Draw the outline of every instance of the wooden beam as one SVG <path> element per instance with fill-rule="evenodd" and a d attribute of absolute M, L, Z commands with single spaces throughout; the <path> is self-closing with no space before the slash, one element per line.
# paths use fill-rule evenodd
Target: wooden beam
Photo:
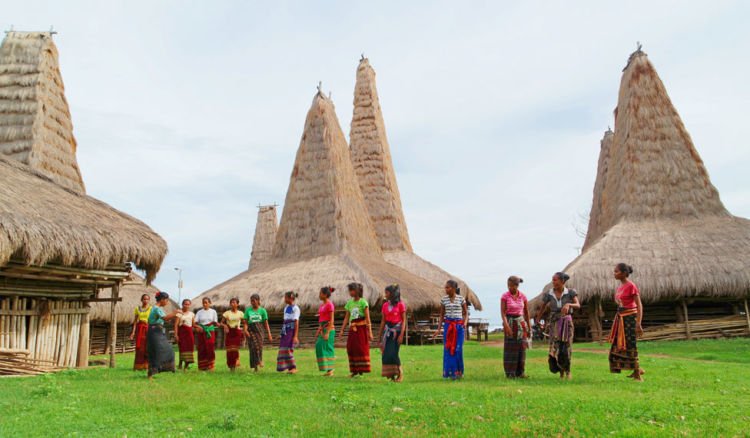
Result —
<path fill-rule="evenodd" d="M 116 341 L 117 333 L 116 308 L 116 302 L 112 300 L 111 304 L 110 321 L 110 335 L 109 350 L 110 354 L 109 367 L 111 368 L 115 368 L 116 362 Z M 120 285 L 118 281 L 112 288 L 112 298 L 116 300 L 119 296 Z"/>
<path fill-rule="evenodd" d="M 42 316 L 38 309 L 32 309 L 30 310 L 0 310 L 0 315 L 7 316 Z M 65 309 L 52 309 L 46 314 L 55 315 L 66 315 L 85 314 L 89 314 L 89 308 L 80 309 L 70 308 Z"/>
<path fill-rule="evenodd" d="M 83 300 L 88 303 L 95 302 L 120 302 L 122 301 L 122 297 L 118 297 L 120 298 L 97 298 L 89 299 Z"/>
<path fill-rule="evenodd" d="M 692 336 L 688 314 L 688 310 L 686 301 L 683 299 L 681 300 L 684 317 L 685 330 L 686 336 L 688 340 L 692 340 Z"/>
<path fill-rule="evenodd" d="M 750 314 L 748 306 L 748 301 L 746 298 L 744 301 L 744 307 L 746 320 L 748 325 L 748 329 L 750 330 Z"/>

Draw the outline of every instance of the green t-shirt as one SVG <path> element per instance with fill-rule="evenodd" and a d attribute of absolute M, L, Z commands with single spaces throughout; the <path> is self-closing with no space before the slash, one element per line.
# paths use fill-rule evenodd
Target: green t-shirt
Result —
<path fill-rule="evenodd" d="M 369 306 L 368 302 L 363 297 L 357 300 L 351 299 L 345 304 L 345 308 L 350 314 L 350 319 L 354 320 L 366 317 L 365 316 L 365 311 Z"/>
<path fill-rule="evenodd" d="M 244 319 L 248 321 L 248 323 L 254 323 L 263 322 L 268 320 L 268 315 L 266 309 L 262 307 L 260 307 L 256 310 L 249 306 L 245 311 L 244 315 Z"/>
<path fill-rule="evenodd" d="M 163 319 L 166 315 L 165 311 L 159 306 L 153 306 L 151 311 L 149 315 L 149 324 L 163 324 L 165 323 L 164 319 Z"/>

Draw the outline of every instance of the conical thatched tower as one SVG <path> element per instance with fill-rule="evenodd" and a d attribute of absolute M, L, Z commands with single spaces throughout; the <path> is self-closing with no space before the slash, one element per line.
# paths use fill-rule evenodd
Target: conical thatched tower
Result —
<path fill-rule="evenodd" d="M 83 194 L 85 190 L 76 158 L 76 142 L 72 132 L 72 124 L 58 61 L 58 52 L 49 32 L 8 32 L 0 48 L 0 74 L 2 78 L 0 85 L 0 110 L 4 115 L 4 124 L 0 125 L 0 155 L 5 155 L 30 166 L 65 187 Z"/>
<path fill-rule="evenodd" d="M 588 304 L 594 333 L 602 332 L 595 324 L 602 319 L 600 303 L 609 308 L 616 285 L 612 272 L 616 263 L 623 262 L 633 265 L 636 271 L 633 280 L 638 284 L 647 307 L 645 325 L 655 326 L 680 320 L 726 316 L 735 322 L 723 327 L 712 326 L 704 335 L 741 334 L 747 330 L 744 319 L 732 317 L 750 294 L 750 221 L 732 216 L 724 207 L 699 155 L 653 66 L 641 50 L 632 54 L 623 73 L 615 117 L 615 132 L 610 144 L 606 135 L 603 141 L 598 174 L 585 249 L 565 270 L 571 275 L 570 284 L 577 289 L 583 302 Z M 686 323 L 684 336 L 697 337 Z"/>
<path fill-rule="evenodd" d="M 250 269 L 261 267 L 273 254 L 278 226 L 276 209 L 276 205 L 259 206 L 259 208 L 250 261 L 248 267 Z"/>
<path fill-rule="evenodd" d="M 384 257 L 387 261 L 400 267 L 435 284 L 437 288 L 442 288 L 446 280 L 453 278 L 459 281 L 462 291 L 469 299 L 472 305 L 481 310 L 481 303 L 474 293 L 464 282 L 431 263 L 414 254 L 408 233 L 401 202 L 400 196 L 376 86 L 376 75 L 368 59 L 363 57 L 358 66 L 354 97 L 354 105 L 350 136 L 352 158 L 360 187 Z"/>
<path fill-rule="evenodd" d="M 344 288 L 351 282 L 361 282 L 365 287 L 365 298 L 374 306 L 381 302 L 382 291 L 388 284 L 397 283 L 401 285 L 405 302 L 411 311 L 429 311 L 437 306 L 444 291 L 432 283 L 385 261 L 358 185 L 348 147 L 336 117 L 333 103 L 319 92 L 314 98 L 306 119 L 305 126 L 291 177 L 273 254 L 261 267 L 246 271 L 200 295 L 195 302 L 207 295 L 219 307 L 226 307 L 230 298 L 236 295 L 244 306 L 254 292 L 260 294 L 264 306 L 271 312 L 283 311 L 283 291 L 292 290 L 299 292 L 298 304 L 307 315 L 313 314 L 319 305 L 318 292 L 321 286 L 331 285 L 340 290 L 331 297 L 337 306 L 343 305 L 349 297 Z"/>

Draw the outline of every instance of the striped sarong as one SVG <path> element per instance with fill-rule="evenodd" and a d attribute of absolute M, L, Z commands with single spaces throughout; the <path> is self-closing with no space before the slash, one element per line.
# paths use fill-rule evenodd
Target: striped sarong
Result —
<path fill-rule="evenodd" d="M 353 374 L 371 373 L 369 340 L 369 331 L 364 317 L 351 322 L 347 340 L 347 351 L 349 362 L 350 372 Z"/>
<path fill-rule="evenodd" d="M 257 322 L 253 323 L 250 323 L 248 327 L 249 337 L 247 338 L 248 344 L 250 363 L 250 368 L 254 369 L 260 366 L 263 360 L 262 358 L 263 352 L 263 338 L 261 324 L 262 323 Z"/>
<path fill-rule="evenodd" d="M 623 370 L 634 370 L 639 367 L 636 326 L 637 326 L 637 308 L 629 309 L 619 308 L 608 341 L 612 343 L 609 355 L 609 364 L 611 373 L 619 373 Z"/>
<path fill-rule="evenodd" d="M 296 324 L 296 320 L 288 320 L 283 323 L 281 332 L 279 348 L 277 358 L 277 371 L 281 372 L 296 369 L 296 363 L 294 357 L 294 335 Z"/>
<path fill-rule="evenodd" d="M 569 373 L 571 368 L 571 359 L 572 353 L 571 348 L 574 335 L 574 329 L 572 317 L 571 315 L 562 316 L 558 313 L 553 313 L 550 318 L 549 347 L 548 361 L 550 372 L 555 373 Z"/>
<path fill-rule="evenodd" d="M 321 323 L 321 332 L 318 336 L 316 342 L 316 357 L 319 371 L 325 371 L 323 372 L 333 371 L 335 367 L 335 350 L 334 346 L 335 338 L 335 329 L 330 330 L 327 341 L 323 336 L 329 323 L 328 321 Z"/>
<path fill-rule="evenodd" d="M 507 378 L 522 377 L 525 373 L 525 366 L 527 343 L 526 338 L 529 336 L 528 327 L 525 320 L 520 316 L 507 315 L 507 317 L 511 331 L 511 336 L 504 336 L 504 370 Z"/>
<path fill-rule="evenodd" d="M 194 344 L 195 346 L 193 330 L 192 326 L 182 325 L 178 329 L 179 340 L 178 344 L 180 361 L 186 364 L 194 363 Z"/>
<path fill-rule="evenodd" d="M 225 345 L 227 365 L 230 369 L 234 369 L 240 366 L 240 357 L 239 350 L 241 346 L 243 335 L 239 328 L 229 328 L 225 338 Z"/>

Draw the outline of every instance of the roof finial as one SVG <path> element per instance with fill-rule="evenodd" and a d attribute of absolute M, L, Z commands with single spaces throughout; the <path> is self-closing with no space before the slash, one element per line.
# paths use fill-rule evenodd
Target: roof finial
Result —
<path fill-rule="evenodd" d="M 636 52 L 642 52 L 642 45 L 639 40 L 638 42 L 637 40 L 637 48 Z"/>
<path fill-rule="evenodd" d="M 366 58 L 364 52 L 362 52 L 361 55 L 361 60 L 359 61 L 364 61 Z"/>
<path fill-rule="evenodd" d="M 317 91 L 319 95 L 323 96 L 322 85 L 322 81 L 319 81 L 318 85 L 317 86 Z"/>

